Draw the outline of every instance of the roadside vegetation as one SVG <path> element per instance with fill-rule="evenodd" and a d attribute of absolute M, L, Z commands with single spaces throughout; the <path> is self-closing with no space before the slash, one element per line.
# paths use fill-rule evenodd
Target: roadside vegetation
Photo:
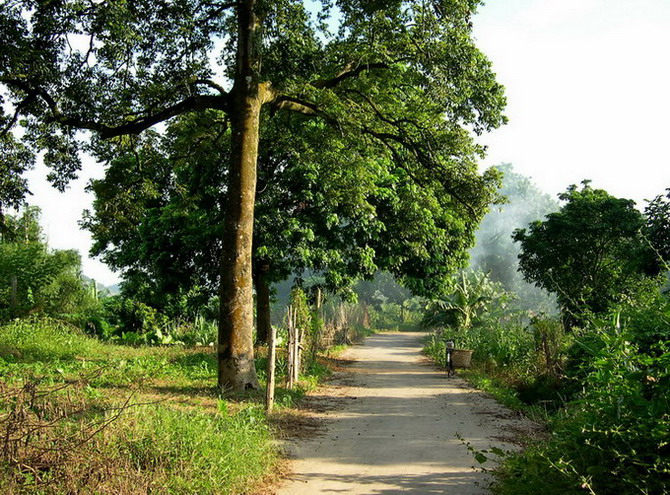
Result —
<path fill-rule="evenodd" d="M 585 183 L 581 189 L 573 186 L 559 198 L 564 202 L 560 209 L 514 233 L 514 239 L 519 242 L 519 267 L 526 280 L 555 294 L 558 309 L 553 314 L 531 311 L 514 291 L 491 279 L 500 274 L 475 271 L 462 273 L 445 296 L 430 303 L 423 325 L 439 329 L 426 342 L 425 351 L 444 366 L 445 338 L 453 338 L 459 348 L 473 349 L 473 367 L 461 375 L 509 406 L 521 410 L 534 419 L 546 424 L 547 432 L 539 438 L 525 439 L 526 447 L 522 452 L 507 454 L 496 471 L 495 494 L 517 494 L 666 494 L 670 485 L 670 344 L 670 299 L 666 290 L 665 245 L 658 241 L 666 234 L 668 197 L 658 196 L 642 215 L 630 201 L 618 199 Z"/>
<path fill-rule="evenodd" d="M 176 347 L 129 347 L 107 343 L 85 335 L 70 324 L 47 318 L 32 318 L 12 322 L 0 327 L 0 428 L 2 432 L 0 480 L 4 493 L 142 493 L 157 492 L 194 493 L 238 493 L 262 480 L 277 462 L 278 454 L 271 440 L 271 431 L 258 398 L 229 398 L 217 395 L 210 385 L 217 365 L 211 350 Z"/>
<path fill-rule="evenodd" d="M 507 459 L 499 471 L 498 493 L 664 493 L 668 484 L 668 350 L 670 306 L 664 284 L 670 250 L 670 195 L 654 199 L 643 214 L 630 202 L 589 186 L 571 186 L 555 203 L 506 166 L 479 171 L 485 149 L 475 137 L 506 124 L 504 89 L 471 34 L 479 0 L 421 1 L 275 1 L 101 2 L 16 0 L 0 4 L 0 440 L 0 486 L 8 492 L 79 493 L 237 493 L 250 491 L 276 466 L 275 425 L 261 408 L 269 336 L 277 326 L 278 383 L 283 384 L 289 368 L 287 356 L 302 348 L 301 381 L 277 390 L 277 404 L 287 409 L 325 374 L 323 350 L 352 343 L 371 328 L 401 330 L 423 325 L 441 330 L 428 343 L 427 352 L 442 360 L 445 335 L 474 350 L 473 381 L 547 421 L 551 435 Z M 39 226 L 39 211 L 29 206 L 26 173 L 38 161 L 47 166 L 47 179 L 61 191 L 91 162 L 103 164 L 104 176 L 88 184 L 95 200 L 80 224 L 93 235 L 92 251 L 124 278 L 117 294 L 83 277 L 77 251 L 49 249 Z M 480 223 L 472 270 L 463 272 Z M 286 349 L 289 327 L 294 344 L 292 353 Z"/>
<path fill-rule="evenodd" d="M 286 356 L 282 351 L 285 340 L 280 338 L 275 413 L 266 416 L 261 390 L 238 393 L 218 390 L 213 385 L 216 374 L 216 359 L 211 346 L 161 345 L 129 345 L 88 335 L 71 323 L 46 316 L 33 316 L 8 322 L 0 327 L 0 479 L 4 493 L 147 493 L 154 492 L 223 494 L 248 492 L 272 479 L 281 461 L 281 454 L 276 444 L 301 397 L 330 374 L 328 356 L 342 348 L 344 341 L 325 354 L 319 346 L 313 357 L 307 352 L 300 379 L 293 389 L 285 388 Z M 339 333 L 351 343 L 364 334 L 364 329 L 347 328 Z M 266 368 L 266 349 L 259 346 L 256 360 L 260 371 Z M 265 375 L 262 371 L 260 376 L 264 386 Z"/>
<path fill-rule="evenodd" d="M 276 316 L 278 356 L 275 414 L 266 415 L 260 389 L 240 393 L 216 388 L 216 322 L 207 305 L 200 314 L 184 313 L 176 319 L 151 306 L 121 294 L 116 294 L 82 277 L 78 254 L 49 249 L 39 228 L 39 209 L 27 208 L 18 216 L 6 216 L 6 230 L 0 242 L 0 276 L 8 290 L 0 295 L 0 483 L 4 493 L 143 493 L 158 492 L 227 494 L 253 491 L 274 478 L 282 457 L 275 441 L 285 435 L 283 428 L 289 427 L 300 399 L 328 376 L 333 355 L 370 332 L 371 324 L 392 327 L 419 320 L 420 314 L 397 303 L 408 293 L 384 273 L 352 292 L 358 301 L 320 295 L 322 278 L 314 276 L 287 291 L 278 291 L 273 312 Z M 290 389 L 286 387 L 286 306 L 291 306 L 304 333 L 302 368 L 299 381 Z M 265 386 L 268 348 L 260 342 L 255 351 L 261 384 Z"/>

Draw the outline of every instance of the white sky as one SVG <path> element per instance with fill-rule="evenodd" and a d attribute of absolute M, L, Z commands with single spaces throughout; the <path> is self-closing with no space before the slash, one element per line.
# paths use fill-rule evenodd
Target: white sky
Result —
<path fill-rule="evenodd" d="M 554 195 L 585 178 L 593 180 L 593 186 L 605 189 L 615 196 L 635 199 L 639 206 L 670 187 L 670 19 L 670 0 L 489 0 L 474 20 L 477 44 L 491 59 L 499 81 L 507 88 L 509 125 L 480 139 L 489 146 L 489 155 L 482 165 L 488 166 L 506 162 L 512 162 L 516 172 L 532 177 L 541 190 Z M 39 167 L 28 175 L 34 195 L 29 202 L 42 208 L 45 229 L 51 247 L 61 249 L 76 248 L 82 253 L 84 273 L 104 284 L 115 284 L 119 279 L 101 263 L 86 257 L 92 241 L 87 232 L 79 230 L 77 223 L 84 208 L 90 208 L 91 198 L 83 193 L 88 179 L 102 175 L 102 166 L 88 162 L 81 180 L 74 182 L 65 194 L 59 194 L 44 182 L 45 170 Z"/>
<path fill-rule="evenodd" d="M 633 199 L 643 208 L 643 199 L 651 199 L 670 186 L 670 26 L 670 0 L 489 0 L 474 21 L 478 45 L 491 59 L 499 81 L 507 88 L 509 124 L 482 139 L 490 148 L 485 166 L 511 161 L 517 172 L 531 177 L 541 189 L 553 195 L 563 191 L 568 185 L 592 178 L 594 187 L 603 188 L 615 196 Z"/>

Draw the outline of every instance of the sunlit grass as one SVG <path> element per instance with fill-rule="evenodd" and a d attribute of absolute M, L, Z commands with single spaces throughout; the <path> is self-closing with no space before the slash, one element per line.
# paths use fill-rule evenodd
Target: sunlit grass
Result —
<path fill-rule="evenodd" d="M 22 448 L 21 465 L 6 461 L 0 466 L 0 484 L 8 493 L 28 490 L 47 493 L 140 493 L 152 491 L 163 493 L 241 493 L 260 481 L 272 471 L 278 457 L 261 404 L 263 393 L 255 392 L 243 397 L 232 395 L 224 399 L 216 388 L 216 360 L 211 348 L 189 349 L 181 347 L 128 347 L 98 341 L 61 322 L 43 319 L 16 321 L 0 328 L 0 424 L 11 431 L 10 418 L 20 404 L 22 415 L 31 420 L 41 434 L 27 436 Z M 57 453 L 48 462 L 40 460 L 30 473 L 31 459 L 45 447 Z M 290 405 L 305 392 L 295 390 L 285 404 Z M 51 414 L 51 423 L 45 423 L 45 410 Z M 97 424 L 107 425 L 97 432 Z"/>

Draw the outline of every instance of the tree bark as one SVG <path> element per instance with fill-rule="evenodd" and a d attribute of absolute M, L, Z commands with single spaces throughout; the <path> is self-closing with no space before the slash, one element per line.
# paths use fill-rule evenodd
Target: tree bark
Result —
<path fill-rule="evenodd" d="M 235 82 L 231 91 L 230 114 L 231 132 L 231 158 L 229 172 L 228 197 L 224 227 L 221 271 L 218 359 L 218 387 L 239 390 L 259 388 L 254 361 L 253 337 L 252 245 L 260 116 L 264 96 L 257 75 L 258 61 L 254 50 L 258 22 L 254 12 L 255 0 L 247 0 L 238 2 L 238 41 Z"/>
<path fill-rule="evenodd" d="M 257 269 L 255 276 L 256 296 L 256 339 L 257 343 L 267 343 L 271 328 L 270 292 L 270 286 L 267 278 L 269 267 L 267 264 L 261 264 Z"/>

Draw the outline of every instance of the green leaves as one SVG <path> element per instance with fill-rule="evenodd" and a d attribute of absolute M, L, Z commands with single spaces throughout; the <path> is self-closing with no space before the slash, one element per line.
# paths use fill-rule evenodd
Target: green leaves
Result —
<path fill-rule="evenodd" d="M 38 313 L 54 316 L 75 312 L 87 305 L 89 296 L 80 279 L 81 260 L 79 254 L 72 250 L 49 250 L 42 238 L 42 234 L 39 224 L 39 208 L 29 207 L 24 210 L 22 217 L 5 216 L 4 230 L 0 244 L 0 319 L 6 319 Z"/>
<path fill-rule="evenodd" d="M 602 190 L 593 190 L 586 182 L 580 191 L 573 185 L 559 197 L 566 202 L 559 212 L 549 214 L 544 222 L 535 222 L 527 229 L 516 230 L 514 240 L 521 243 L 520 266 L 526 279 L 556 294 L 566 317 L 573 322 L 586 312 L 602 313 L 635 289 L 637 282 L 645 276 L 645 267 L 649 265 L 650 253 L 640 234 L 644 219 L 630 200 L 615 198 Z"/>

